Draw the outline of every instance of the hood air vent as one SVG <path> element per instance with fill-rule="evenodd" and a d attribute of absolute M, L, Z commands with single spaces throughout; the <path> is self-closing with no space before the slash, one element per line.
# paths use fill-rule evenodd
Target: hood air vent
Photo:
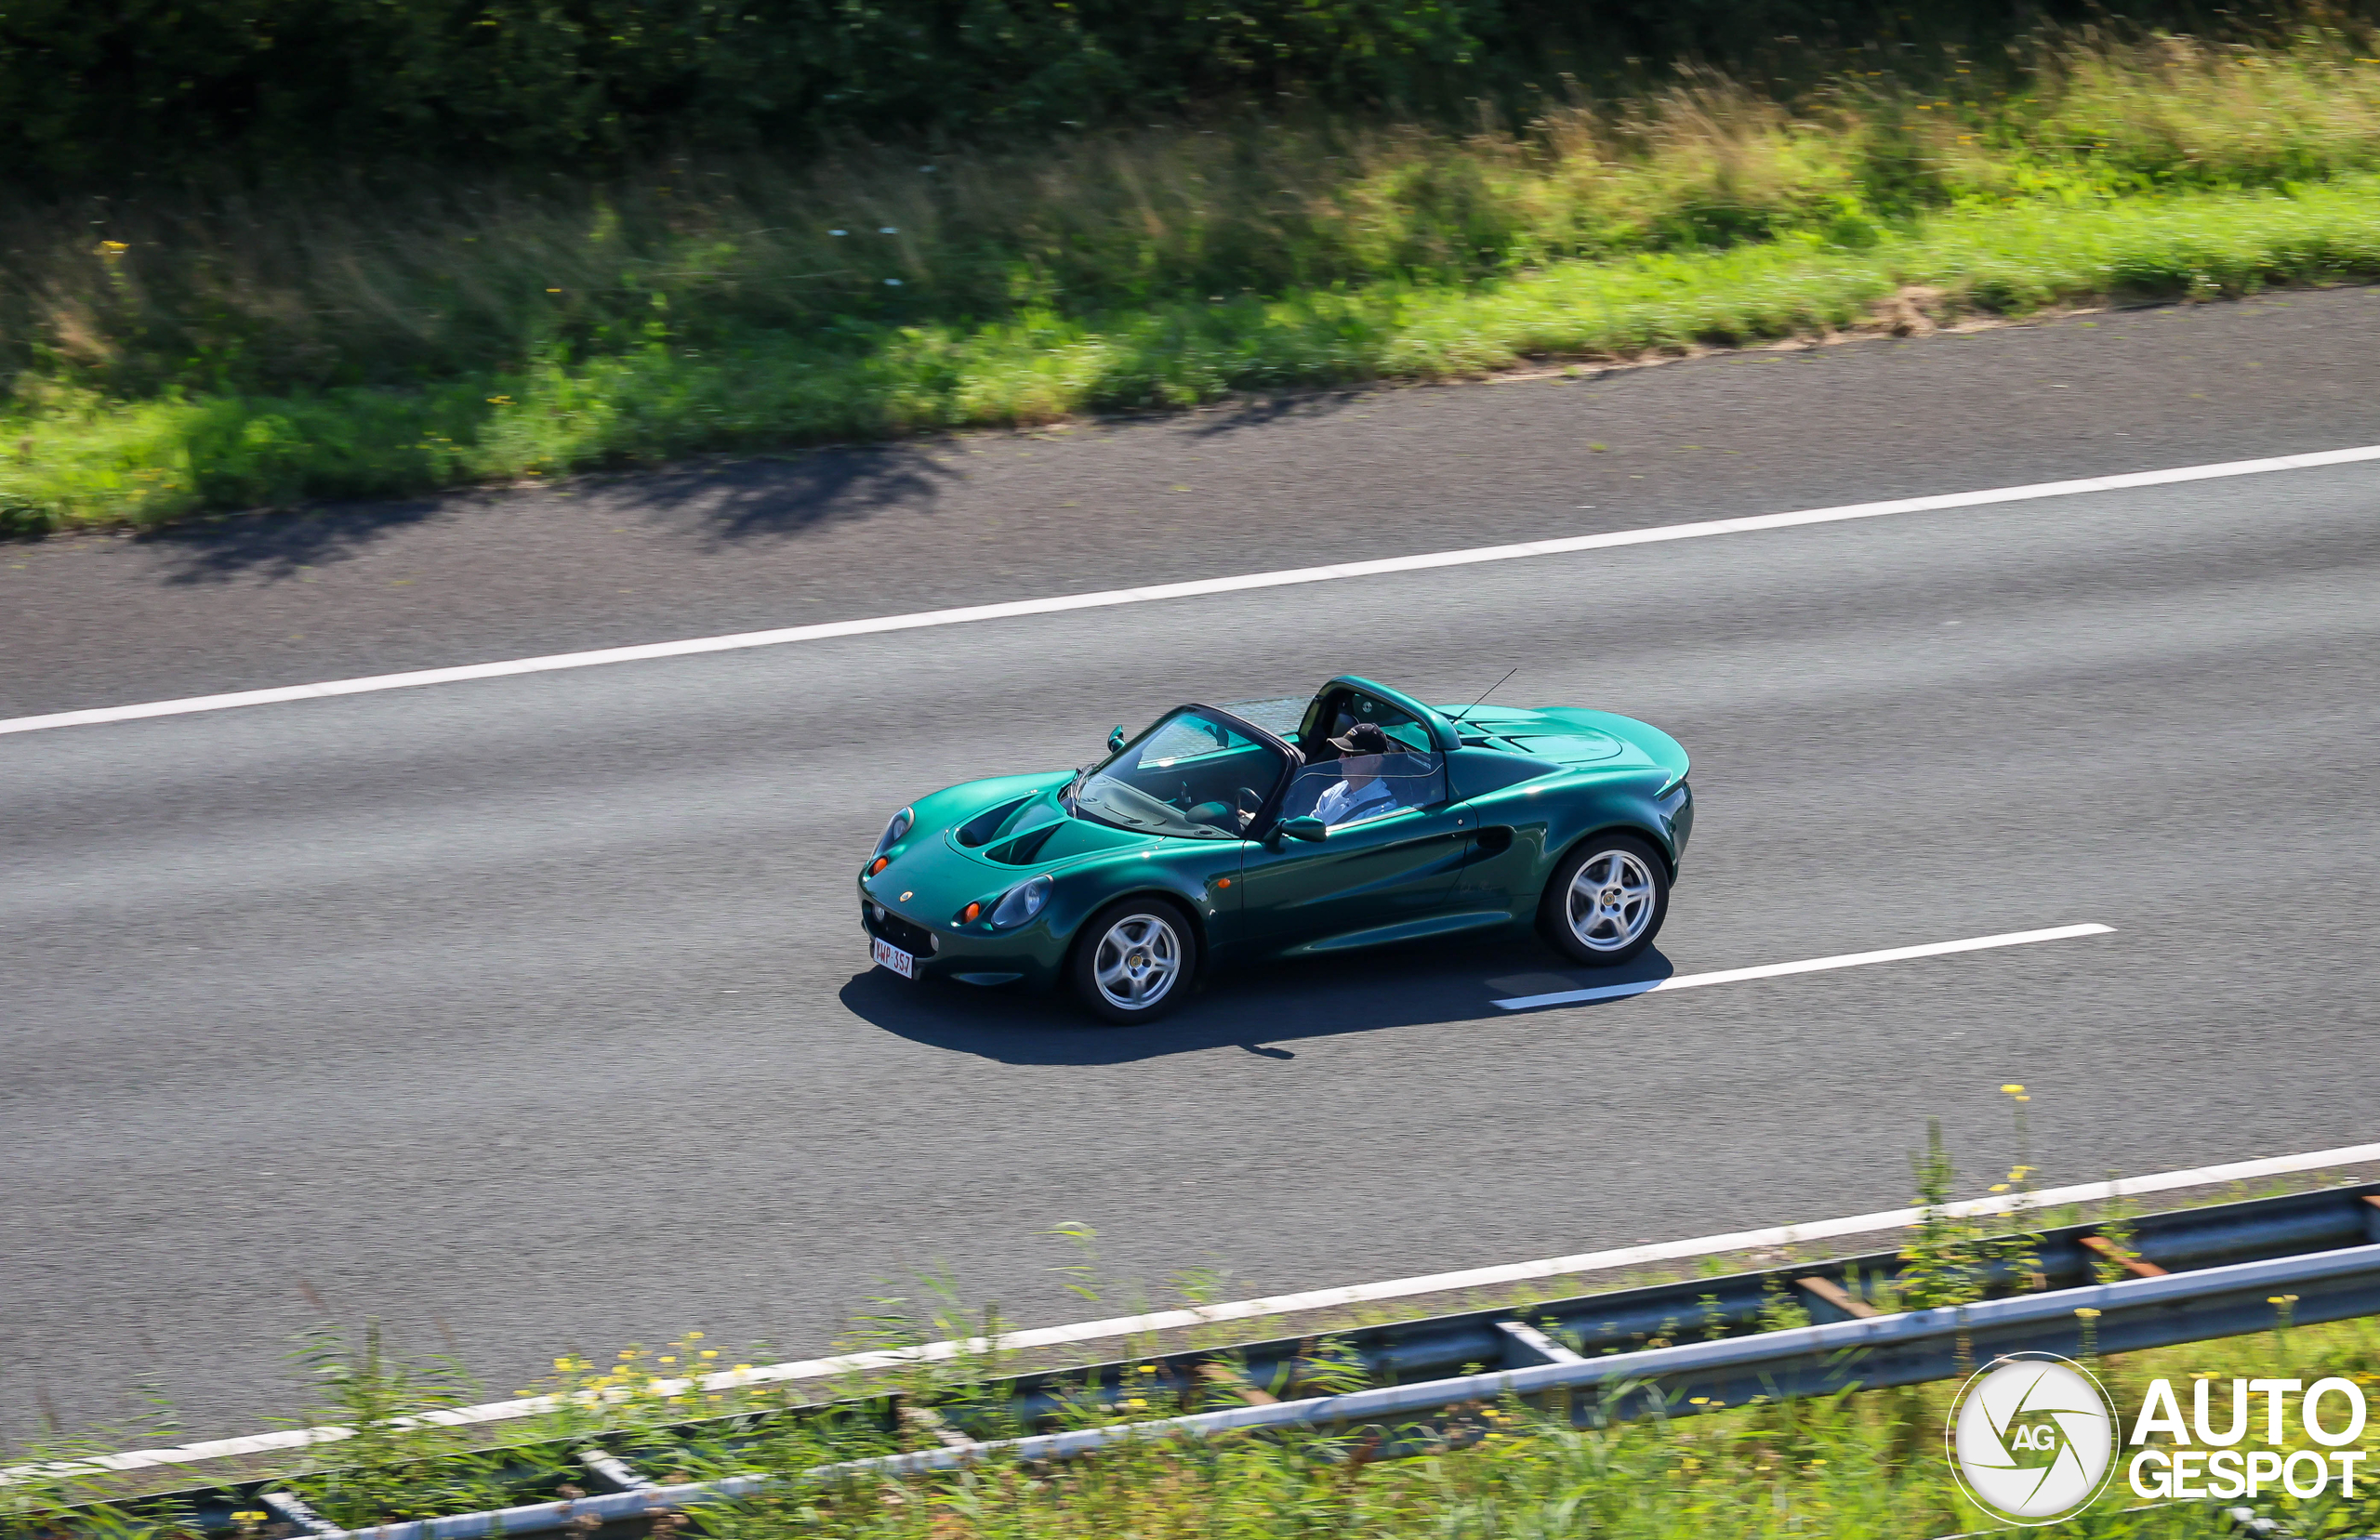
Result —
<path fill-rule="evenodd" d="M 991 807 L 967 822 L 955 830 L 955 837 L 961 846 L 971 849 L 980 848 L 1004 833 L 1006 824 L 1033 798 L 1029 796 Z"/>
<path fill-rule="evenodd" d="M 986 849 L 984 854 L 989 859 L 1005 864 L 1019 865 L 1031 864 L 1038 860 L 1043 848 L 1058 829 L 1064 825 L 1064 820 L 1058 820 L 1042 825 Z"/>

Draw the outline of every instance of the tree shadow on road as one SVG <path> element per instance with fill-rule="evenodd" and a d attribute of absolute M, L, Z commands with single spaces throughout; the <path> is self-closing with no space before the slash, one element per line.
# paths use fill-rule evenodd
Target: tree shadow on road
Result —
<path fill-rule="evenodd" d="M 1247 399 L 1222 409 L 1204 412 L 1183 423 L 1187 436 L 1203 441 L 1243 430 L 1336 416 L 1373 394 L 1363 387 L 1333 386 L 1304 392 L 1292 391 Z"/>
<path fill-rule="evenodd" d="M 331 565 L 420 526 L 460 516 L 501 517 L 507 502 L 568 500 L 572 515 L 583 513 L 587 522 L 637 520 L 718 548 L 797 537 L 831 525 L 899 511 L 931 516 L 944 485 L 958 473 L 936 461 L 923 444 L 833 449 L 678 467 L 617 479 L 582 478 L 552 486 L 511 490 L 469 489 L 411 500 L 310 505 L 297 508 L 181 521 L 146 532 L 139 538 L 165 557 L 164 582 L 193 586 L 244 578 L 289 579 L 309 569 Z M 533 539 L 570 538 L 547 520 L 529 532 Z"/>
<path fill-rule="evenodd" d="M 930 514 L 945 483 L 956 479 L 959 472 L 934 459 L 925 445 L 885 445 L 817 450 L 799 454 L 742 460 L 705 469 L 659 472 L 603 490 L 606 496 L 620 511 L 670 523 L 718 545 L 799 536 L 831 524 L 858 520 L 898 510 Z"/>
<path fill-rule="evenodd" d="M 1625 967 L 1607 970 L 1574 968 L 1531 941 L 1433 948 L 1410 947 L 1343 958 L 1266 965 L 1223 972 L 1173 1015 L 1147 1027 L 1109 1028 L 1093 1020 L 1062 993 L 1037 994 L 929 981 L 911 983 L 879 968 L 853 976 L 839 995 L 853 1014 L 893 1034 L 933 1047 L 1020 1065 L 1103 1065 L 1230 1048 L 1286 1061 L 1298 1055 L 1281 1045 L 1305 1039 L 1506 1019 L 1495 999 L 1569 989 L 1657 981 L 1676 970 L 1656 948 Z"/>
<path fill-rule="evenodd" d="M 165 581 L 175 585 L 199 585 L 248 577 L 289 580 L 307 569 L 329 565 L 447 512 L 456 498 L 428 498 L 398 502 L 332 505 L 178 522 L 142 533 L 139 543 L 154 547 L 165 558 Z"/>

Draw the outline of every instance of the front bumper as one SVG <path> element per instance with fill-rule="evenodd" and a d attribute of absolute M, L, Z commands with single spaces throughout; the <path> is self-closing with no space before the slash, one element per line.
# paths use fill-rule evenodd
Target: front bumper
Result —
<path fill-rule="evenodd" d="M 1019 983 L 1037 990 L 1055 983 L 1064 949 L 1039 920 L 1012 932 L 992 935 L 964 934 L 948 928 L 931 927 L 886 904 L 867 891 L 863 883 L 860 891 L 861 921 L 865 932 L 912 955 L 917 979 L 935 978 L 985 986 Z"/>

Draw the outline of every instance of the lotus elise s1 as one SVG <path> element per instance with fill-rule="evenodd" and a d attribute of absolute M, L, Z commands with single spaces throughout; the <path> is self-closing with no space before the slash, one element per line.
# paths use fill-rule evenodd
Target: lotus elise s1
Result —
<path fill-rule="evenodd" d="M 1115 1025 L 1151 1021 L 1179 1004 L 1209 966 L 1246 958 L 1323 954 L 1461 933 L 1536 931 L 1572 962 L 1595 967 L 1629 962 L 1659 933 L 1694 817 L 1686 753 L 1664 731 L 1621 716 L 1578 708 L 1437 707 L 1357 677 L 1339 677 L 1311 698 L 1180 706 L 1134 736 L 1116 729 L 1105 757 L 1081 770 L 974 780 L 922 797 L 892 815 L 857 878 L 873 963 L 906 979 L 1070 990 L 1093 1015 Z"/>

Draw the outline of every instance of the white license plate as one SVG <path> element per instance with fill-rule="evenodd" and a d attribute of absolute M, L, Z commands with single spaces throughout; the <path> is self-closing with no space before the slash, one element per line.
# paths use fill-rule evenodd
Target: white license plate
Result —
<path fill-rule="evenodd" d="M 914 958 L 911 954 L 879 939 L 871 938 L 871 957 L 874 964 L 886 967 L 906 979 L 914 979 Z"/>

